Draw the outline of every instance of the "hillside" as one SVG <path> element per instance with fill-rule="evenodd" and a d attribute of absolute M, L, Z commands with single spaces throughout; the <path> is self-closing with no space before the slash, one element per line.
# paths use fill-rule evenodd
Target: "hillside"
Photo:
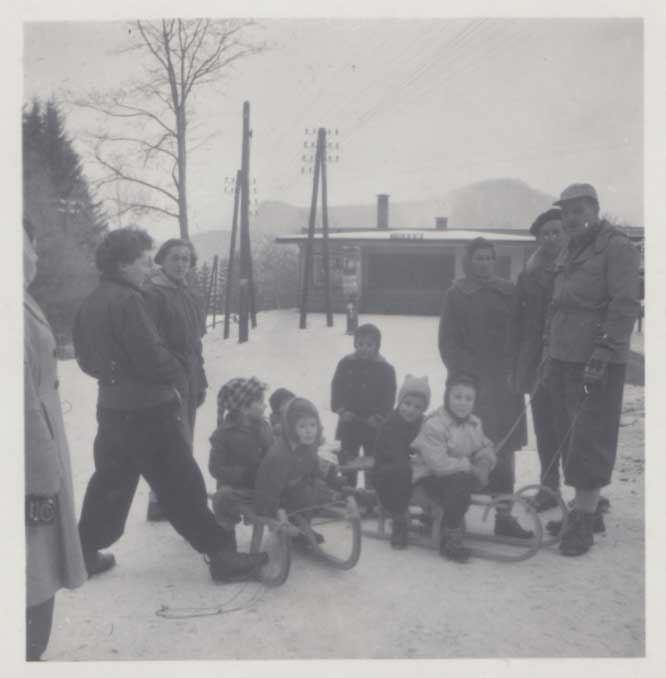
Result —
<path fill-rule="evenodd" d="M 436 216 L 448 216 L 450 228 L 528 228 L 535 216 L 552 205 L 554 197 L 532 188 L 520 179 L 501 178 L 483 181 L 454 190 L 441 197 L 418 201 L 401 202 L 390 197 L 389 214 L 389 224 L 391 228 L 433 228 Z M 251 231 L 253 242 L 260 236 L 274 237 L 282 234 L 299 232 L 308 226 L 309 208 L 291 205 L 280 201 L 260 202 L 258 215 L 251 220 Z M 365 204 L 329 206 L 329 227 L 334 228 L 374 228 L 376 224 L 376 203 L 372 200 Z M 210 259 L 215 254 L 227 255 L 230 236 L 229 232 L 209 230 L 193 235 L 192 240 L 202 259 Z M 320 226 L 321 218 L 319 210 L 316 224 Z"/>

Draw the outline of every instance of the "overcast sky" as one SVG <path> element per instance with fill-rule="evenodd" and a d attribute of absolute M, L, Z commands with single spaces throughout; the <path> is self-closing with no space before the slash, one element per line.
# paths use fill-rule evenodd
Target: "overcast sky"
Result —
<path fill-rule="evenodd" d="M 285 20 L 267 19 L 253 35 L 270 46 L 266 52 L 239 63 L 220 85 L 199 94 L 195 102 L 200 135 L 216 135 L 190 156 L 191 220 L 195 231 L 228 225 L 232 198 L 223 192 L 224 177 L 234 174 L 240 162 L 241 112 L 243 100 L 251 101 L 253 137 L 251 165 L 260 200 L 281 200 L 302 205 L 310 203 L 311 178 L 300 173 L 305 127 L 338 128 L 341 162 L 329 170 L 329 204 L 372 203 L 377 193 L 388 192 L 394 202 L 439 197 L 470 182 L 497 177 L 517 177 L 537 189 L 556 194 L 568 183 L 585 180 L 597 186 L 603 209 L 631 223 L 643 224 L 643 39 L 640 19 L 571 19 Z M 116 50 L 126 44 L 127 25 L 123 23 L 28 23 L 25 28 L 24 98 L 51 96 L 66 88 L 75 94 L 120 85 L 140 71 L 136 56 L 118 55 Z M 75 110 L 68 113 L 68 132 L 76 139 L 94 124 L 89 115 Z"/>

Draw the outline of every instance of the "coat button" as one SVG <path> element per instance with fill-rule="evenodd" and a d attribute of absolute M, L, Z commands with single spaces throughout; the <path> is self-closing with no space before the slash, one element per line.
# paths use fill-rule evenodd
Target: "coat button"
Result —
<path fill-rule="evenodd" d="M 56 379 L 54 383 L 54 389 L 56 389 L 56 391 L 59 387 L 59 380 Z"/>

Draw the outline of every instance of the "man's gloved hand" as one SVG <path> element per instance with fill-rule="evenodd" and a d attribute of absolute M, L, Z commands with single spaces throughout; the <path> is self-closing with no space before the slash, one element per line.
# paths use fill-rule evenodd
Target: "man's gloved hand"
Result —
<path fill-rule="evenodd" d="M 585 366 L 583 374 L 583 380 L 584 386 L 589 387 L 605 382 L 607 377 L 607 368 L 611 353 L 609 349 L 602 347 L 596 347 Z"/>
<path fill-rule="evenodd" d="M 349 423 L 355 421 L 356 417 L 352 412 L 345 410 L 340 410 L 338 413 L 341 421 L 345 423 Z"/>

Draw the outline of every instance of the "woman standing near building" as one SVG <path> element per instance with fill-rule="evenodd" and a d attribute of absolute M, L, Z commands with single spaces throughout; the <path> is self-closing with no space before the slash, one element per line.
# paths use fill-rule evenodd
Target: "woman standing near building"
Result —
<path fill-rule="evenodd" d="M 80 586 L 87 578 L 75 514 L 70 459 L 58 390 L 57 365 L 55 354 L 56 344 L 49 324 L 39 306 L 27 290 L 37 273 L 37 257 L 34 247 L 34 230 L 29 220 L 24 220 L 24 376 L 26 556 L 26 653 L 28 661 L 38 661 L 48 645 L 53 617 L 55 594 L 61 587 L 72 588 Z"/>
<path fill-rule="evenodd" d="M 187 379 L 179 388 L 183 409 L 183 418 L 187 423 L 191 444 L 193 436 L 197 408 L 204 402 L 207 386 L 207 381 L 203 365 L 202 346 L 201 339 L 206 330 L 203 303 L 187 284 L 187 275 L 196 264 L 197 259 L 195 249 L 189 241 L 178 239 L 169 239 L 159 248 L 154 260 L 159 267 L 149 280 L 144 289 L 147 307 L 167 348 L 187 365 Z M 148 520 L 159 520 L 163 517 L 155 495 L 151 492 L 148 510 Z"/>
<path fill-rule="evenodd" d="M 514 483 L 514 453 L 526 443 L 526 425 L 523 417 L 505 441 L 504 439 L 521 416 L 524 405 L 524 397 L 510 390 L 509 381 L 513 353 L 511 342 L 515 303 L 515 288 L 512 282 L 496 276 L 494 271 L 496 255 L 493 243 L 483 238 L 476 238 L 468 244 L 464 263 L 465 275 L 462 279 L 456 280 L 446 293 L 439 328 L 439 351 L 449 375 L 454 376 L 463 372 L 475 374 L 480 381 L 475 411 L 483 422 L 485 433 L 496 445 L 502 443 L 497 452 L 497 464 L 490 476 L 490 481 L 485 491 L 495 494 L 513 493 Z M 528 538 L 533 534 L 523 529 L 510 513 L 508 506 L 498 508 L 495 524 L 495 535 Z"/>

